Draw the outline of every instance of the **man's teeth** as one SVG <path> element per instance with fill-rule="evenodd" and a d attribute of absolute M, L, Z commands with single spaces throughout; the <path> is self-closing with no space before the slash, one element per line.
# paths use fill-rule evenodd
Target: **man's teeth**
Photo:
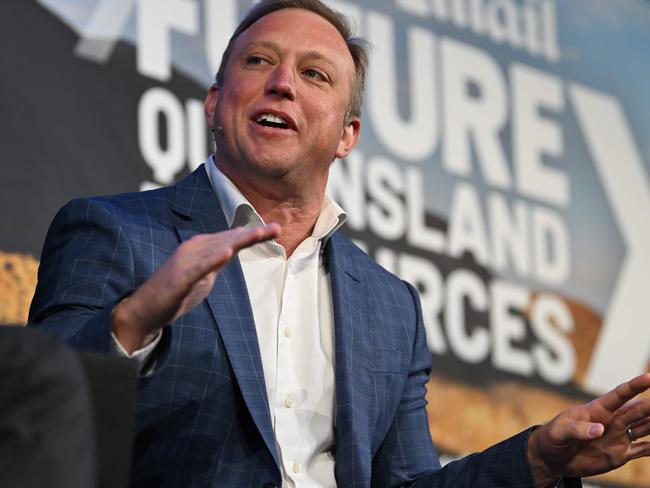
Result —
<path fill-rule="evenodd" d="M 273 114 L 263 114 L 258 117 L 257 122 L 266 122 L 278 124 L 288 125 L 282 118 Z"/>

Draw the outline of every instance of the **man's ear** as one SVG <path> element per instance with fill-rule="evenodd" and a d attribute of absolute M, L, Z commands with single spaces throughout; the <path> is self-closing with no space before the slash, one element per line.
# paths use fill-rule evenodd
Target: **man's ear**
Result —
<path fill-rule="evenodd" d="M 359 141 L 361 129 L 361 122 L 359 118 L 355 116 L 344 128 L 335 154 L 337 158 L 344 158 L 352 151 Z"/>
<path fill-rule="evenodd" d="M 215 128 L 215 120 L 216 108 L 218 100 L 219 90 L 218 86 L 216 84 L 212 84 L 207 93 L 204 102 L 204 112 L 207 124 L 210 129 L 211 130 Z"/>

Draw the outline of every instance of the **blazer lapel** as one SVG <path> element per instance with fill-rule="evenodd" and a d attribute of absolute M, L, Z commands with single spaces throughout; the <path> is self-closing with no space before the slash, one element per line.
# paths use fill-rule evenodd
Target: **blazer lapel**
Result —
<path fill-rule="evenodd" d="M 206 299 L 223 341 L 238 384 L 245 402 L 255 423 L 275 461 L 279 466 L 275 443 L 254 319 L 243 273 L 238 259 L 234 259 L 219 273 L 213 289 Z M 176 223 L 177 234 L 182 242 L 198 234 L 228 230 L 228 224 L 204 169 L 202 165 L 192 174 L 177 184 L 173 210 L 179 217 Z"/>
<path fill-rule="evenodd" d="M 372 458 L 371 451 L 371 435 L 369 423 L 369 414 L 376 407 L 371 404 L 373 375 L 370 369 L 370 359 L 372 352 L 372 342 L 368 332 L 367 295 L 367 285 L 363 282 L 355 262 L 348 254 L 349 241 L 335 232 L 327 246 L 327 253 L 331 284 L 335 327 L 336 409 L 336 478 L 339 486 L 350 486 L 367 477 L 369 481 Z"/>

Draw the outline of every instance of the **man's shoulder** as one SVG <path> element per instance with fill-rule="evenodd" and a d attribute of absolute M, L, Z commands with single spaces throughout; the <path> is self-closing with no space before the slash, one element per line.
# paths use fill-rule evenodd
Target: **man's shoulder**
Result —
<path fill-rule="evenodd" d="M 61 210 L 60 214 L 76 217 L 80 216 L 91 220 L 95 218 L 108 216 L 116 218 L 122 221 L 145 219 L 166 219 L 169 214 L 170 209 L 176 205 L 184 206 L 184 194 L 196 195 L 199 190 L 203 190 L 208 194 L 212 191 L 203 179 L 201 173 L 205 173 L 201 166 L 194 172 L 173 185 L 150 190 L 80 198 L 74 199 L 65 204 Z"/>
<path fill-rule="evenodd" d="M 332 241 L 347 255 L 361 275 L 373 282 L 383 282 L 388 286 L 392 288 L 401 288 L 406 290 L 407 286 L 405 281 L 380 265 L 369 256 L 365 250 L 364 250 L 338 230 L 332 237 Z"/>
<path fill-rule="evenodd" d="M 58 215 L 74 218 L 82 218 L 86 220 L 93 220 L 97 218 L 110 217 L 125 220 L 152 217 L 168 209 L 173 202 L 173 187 L 166 187 L 157 189 L 140 192 L 133 192 L 73 199 L 64 205 Z"/>

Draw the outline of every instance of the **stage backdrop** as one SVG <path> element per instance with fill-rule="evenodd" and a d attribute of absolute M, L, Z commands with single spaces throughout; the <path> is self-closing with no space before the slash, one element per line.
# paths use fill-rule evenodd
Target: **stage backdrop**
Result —
<path fill-rule="evenodd" d="M 345 231 L 383 265 L 419 287 L 434 366 L 428 393 L 431 431 L 442 452 L 451 457 L 482 448 L 648 369 L 650 350 L 649 302 L 650 264 L 650 3 L 644 0 L 341 0 L 328 3 L 356 19 L 360 33 L 374 45 L 365 96 L 362 141 L 357 151 L 331 168 L 330 191 L 350 214 Z M 3 0 L 0 4 L 0 146 L 2 150 L 0 188 L 0 323 L 24 322 L 34 286 L 40 250 L 48 224 L 59 207 L 73 197 L 147 189 L 173 183 L 205 160 L 209 147 L 201 100 L 215 73 L 228 38 L 251 0 Z M 643 460 L 592 483 L 613 486 L 650 486 L 650 464 Z"/>

